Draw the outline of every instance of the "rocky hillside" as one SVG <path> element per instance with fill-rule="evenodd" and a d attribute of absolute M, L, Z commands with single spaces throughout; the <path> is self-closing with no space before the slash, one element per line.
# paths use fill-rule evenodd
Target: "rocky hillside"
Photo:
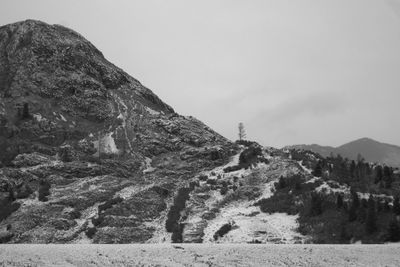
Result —
<path fill-rule="evenodd" d="M 338 147 L 322 146 L 316 144 L 308 145 L 296 145 L 285 147 L 288 148 L 292 148 L 308 150 L 312 151 L 326 157 L 330 156 L 331 152 L 335 155 L 339 154 L 344 157 L 346 157 L 353 160 L 357 160 L 358 154 L 362 155 L 367 161 L 380 163 L 395 167 L 400 167 L 400 147 L 393 145 L 379 142 L 369 138 L 362 138 L 357 140 L 347 143 Z"/>
<path fill-rule="evenodd" d="M 245 141 L 232 143 L 193 117 L 182 117 L 138 81 L 106 60 L 100 51 L 76 32 L 61 26 L 30 20 L 0 27 L 0 243 L 207 243 L 347 243 L 359 240 L 370 242 L 384 242 L 387 224 L 392 216 L 400 214 L 400 202 L 392 196 L 400 192 L 399 174 L 388 168 L 366 167 L 362 161 L 356 167 L 342 159 L 326 159 L 310 152 L 265 148 L 253 142 Z M 352 211 L 351 186 L 356 186 L 361 197 L 365 199 L 369 189 L 375 190 L 372 195 L 381 204 L 379 229 L 366 235 L 361 231 L 366 223 L 365 203 L 357 206 L 356 219 L 343 225 L 343 221 Z M 397 232 L 392 230 L 391 241 L 397 241 Z M 340 209 L 335 207 L 339 195 L 342 199 Z M 398 228 L 400 241 L 400 224 L 395 220 L 393 226 Z M 343 236 L 339 233 L 344 226 L 347 235 Z"/>
<path fill-rule="evenodd" d="M 168 199 L 173 197 L 178 188 L 186 186 L 199 171 L 210 169 L 226 162 L 234 150 L 232 143 L 192 117 L 182 117 L 138 81 L 106 60 L 102 53 L 78 33 L 59 25 L 49 25 L 39 21 L 28 20 L 0 27 L 0 158 L 1 162 L 0 177 L 0 228 L 8 227 L 3 242 L 69 242 L 92 225 L 91 219 L 101 217 L 97 222 L 96 234 L 92 235 L 94 242 L 141 242 L 150 238 L 154 229 L 147 225 L 167 209 Z"/>

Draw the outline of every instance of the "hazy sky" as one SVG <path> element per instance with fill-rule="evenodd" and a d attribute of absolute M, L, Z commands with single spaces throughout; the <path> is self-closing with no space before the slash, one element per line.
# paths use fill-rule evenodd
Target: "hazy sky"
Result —
<path fill-rule="evenodd" d="M 368 137 L 400 146 L 400 0 L 196 0 L 146 0 L 140 1 L 70 0 L 66 1 L 44 0 L 1 0 L 0 19 L 1 25 L 31 18 L 67 26 L 82 34 L 102 51 L 106 58 L 143 83 L 181 114 L 195 116 L 229 139 L 236 139 L 238 122 L 242 121 L 246 127 L 248 139 L 256 140 L 265 145 L 279 146 L 300 143 L 318 143 L 324 145 L 338 145 L 357 138 Z"/>

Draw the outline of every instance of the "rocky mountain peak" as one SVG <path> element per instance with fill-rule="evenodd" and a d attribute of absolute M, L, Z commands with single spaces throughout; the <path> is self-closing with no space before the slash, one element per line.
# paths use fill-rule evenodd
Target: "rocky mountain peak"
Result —
<path fill-rule="evenodd" d="M 111 153 L 151 156 L 168 151 L 179 150 L 186 146 L 214 145 L 219 143 L 228 144 L 227 140 L 196 120 L 179 116 L 174 110 L 138 81 L 108 61 L 96 47 L 75 31 L 59 25 L 50 25 L 36 20 L 28 20 L 0 27 L 0 118 L 2 130 L 0 137 L 0 148 L 7 152 L 0 159 L 6 163 L 13 159 L 17 154 L 33 151 L 47 151 L 54 154 L 53 148 L 68 144 L 77 149 L 83 141 L 93 144 L 104 143 L 104 152 Z"/>

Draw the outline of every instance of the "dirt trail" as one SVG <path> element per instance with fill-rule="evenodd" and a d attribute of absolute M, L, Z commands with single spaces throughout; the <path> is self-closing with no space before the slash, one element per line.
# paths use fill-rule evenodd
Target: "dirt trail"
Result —
<path fill-rule="evenodd" d="M 239 244 L 207 245 L 197 244 L 149 244 L 143 245 L 139 244 L 119 245 L 32 245 L 23 244 L 19 245 L 0 245 L 0 266 L 400 266 L 400 245 L 261 245 Z"/>

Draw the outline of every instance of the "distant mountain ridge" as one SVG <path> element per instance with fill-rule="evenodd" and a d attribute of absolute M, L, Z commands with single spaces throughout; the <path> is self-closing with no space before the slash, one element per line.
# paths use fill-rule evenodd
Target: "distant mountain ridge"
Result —
<path fill-rule="evenodd" d="M 287 148 L 295 148 L 299 149 L 310 150 L 319 154 L 325 157 L 329 156 L 332 153 L 336 155 L 339 154 L 350 159 L 356 160 L 360 153 L 364 158 L 366 160 L 370 162 L 377 162 L 389 165 L 395 167 L 400 167 L 400 147 L 395 145 L 379 142 L 370 138 L 362 138 L 356 140 L 337 147 L 326 146 L 322 146 L 317 144 L 305 145 L 303 144 L 299 145 L 295 145 L 284 147 Z"/>

